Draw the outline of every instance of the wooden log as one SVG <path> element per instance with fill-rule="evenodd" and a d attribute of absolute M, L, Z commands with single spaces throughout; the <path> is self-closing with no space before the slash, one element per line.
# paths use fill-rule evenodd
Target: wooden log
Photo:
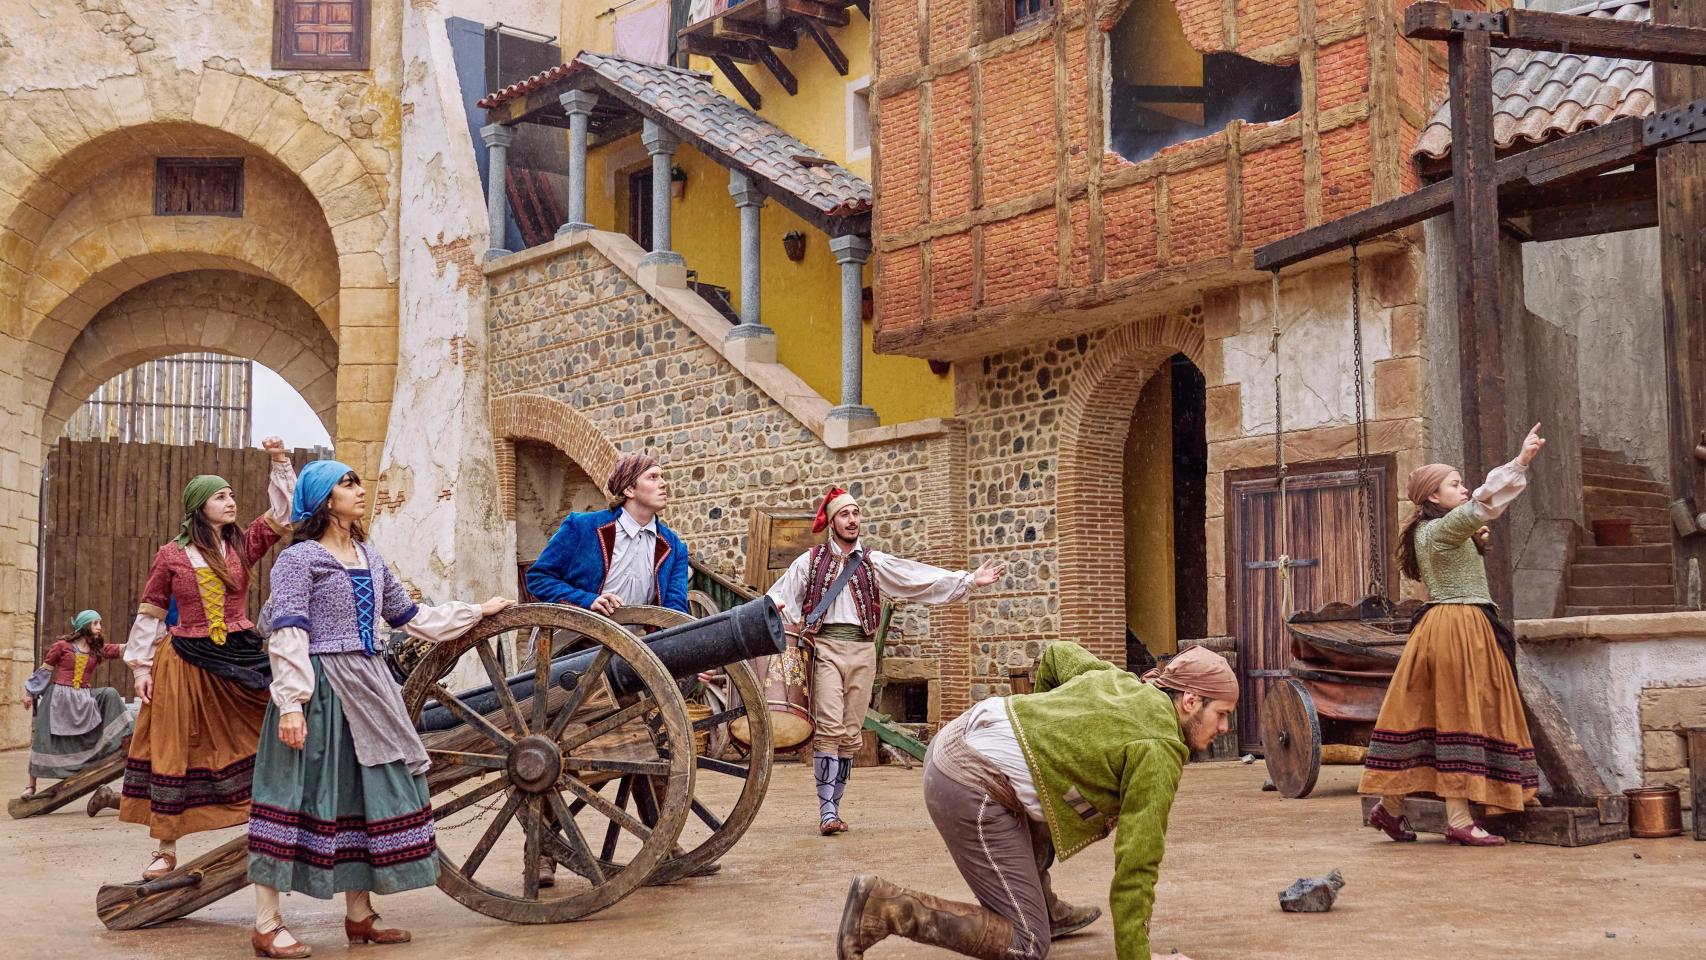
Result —
<path fill-rule="evenodd" d="M 1453 203 L 1464 466 L 1467 475 L 1481 476 L 1507 458 L 1507 435 L 1504 363 L 1500 303 L 1503 296 L 1491 81 L 1492 59 L 1486 33 L 1472 33 L 1451 38 L 1449 49 Z M 1509 551 L 1499 551 L 1487 560 L 1487 573 L 1492 598 L 1503 611 L 1512 609 L 1512 566 Z M 1508 518 L 1492 522 L 1495 538 L 1509 525 Z"/>
<path fill-rule="evenodd" d="M 1628 823 L 1627 799 L 1607 785 L 1590 759 L 1553 693 L 1526 664 L 1527 652 L 1519 647 L 1518 680 L 1538 765 L 1550 789 L 1549 800 L 1560 805 L 1594 807 L 1604 823 Z"/>
<path fill-rule="evenodd" d="M 1657 149 L 1657 186 L 1669 437 L 1669 480 L 1673 502 L 1690 502 L 1690 517 L 1706 506 L 1706 480 L 1692 450 L 1706 430 L 1706 271 L 1700 267 L 1706 260 L 1706 142 L 1670 143 Z M 1654 69 L 1655 107 L 1668 112 L 1706 96 L 1706 72 L 1658 63 Z M 1706 565 L 1706 537 L 1692 531 L 1686 536 L 1673 528 L 1673 553 L 1677 601 L 1684 601 L 1690 561 Z M 1706 0 L 1679 0 L 1653 4 L 1654 23 L 1706 28 Z"/>
<path fill-rule="evenodd" d="M 248 839 L 246 834 L 234 838 L 212 851 L 185 864 L 159 880 L 147 883 L 109 884 L 99 887 L 96 898 L 97 915 L 108 930 L 132 930 L 183 917 L 247 886 Z"/>
<path fill-rule="evenodd" d="M 1590 807 L 1531 807 L 1519 813 L 1491 817 L 1478 805 L 1472 805 L 1479 824 L 1488 832 L 1515 842 L 1567 847 L 1578 847 L 1629 838 L 1628 823 L 1605 824 L 1600 822 L 1597 809 Z M 1444 801 L 1432 798 L 1409 796 L 1403 800 L 1403 813 L 1417 833 L 1443 834 L 1447 824 Z M 1369 814 L 1380 801 L 1378 797 L 1362 797 L 1362 824 L 1367 827 Z"/>
<path fill-rule="evenodd" d="M 129 744 L 128 736 L 119 749 L 99 763 L 36 793 L 32 797 L 11 799 L 8 804 L 8 812 L 12 819 L 24 819 L 56 810 L 92 792 L 99 787 L 122 777 Z"/>
<path fill-rule="evenodd" d="M 1452 9 L 1448 3 L 1424 0 L 1405 9 L 1405 35 L 1409 38 L 1444 41 L 1472 32 L 1487 32 L 1492 46 L 1577 54 L 1586 57 L 1621 58 L 1706 67 L 1706 29 L 1658 22 L 1645 23 L 1513 8 L 1491 14 Z"/>

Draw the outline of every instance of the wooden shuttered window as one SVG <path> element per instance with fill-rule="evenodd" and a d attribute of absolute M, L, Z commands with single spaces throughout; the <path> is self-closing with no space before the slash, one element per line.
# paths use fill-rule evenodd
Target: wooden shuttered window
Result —
<path fill-rule="evenodd" d="M 361 70 L 369 68 L 369 0 L 275 0 L 272 66 L 281 69 L 338 69 Z"/>
<path fill-rule="evenodd" d="M 156 166 L 155 216 L 179 216 L 188 215 L 241 217 L 243 213 L 243 158 L 228 158 L 189 157 L 185 158 L 157 158 Z"/>

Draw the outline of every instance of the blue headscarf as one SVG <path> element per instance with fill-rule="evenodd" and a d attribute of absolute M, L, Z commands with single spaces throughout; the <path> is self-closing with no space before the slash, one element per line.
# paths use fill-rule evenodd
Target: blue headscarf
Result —
<path fill-rule="evenodd" d="M 92 624 L 101 620 L 101 616 L 96 610 L 84 610 L 77 614 L 72 621 L 72 627 L 74 632 L 80 632 L 84 630 Z"/>
<path fill-rule="evenodd" d="M 293 496 L 291 518 L 292 524 L 301 524 L 314 514 L 328 499 L 333 489 L 344 476 L 354 471 L 347 464 L 334 460 L 319 460 L 307 464 L 299 474 Z"/>

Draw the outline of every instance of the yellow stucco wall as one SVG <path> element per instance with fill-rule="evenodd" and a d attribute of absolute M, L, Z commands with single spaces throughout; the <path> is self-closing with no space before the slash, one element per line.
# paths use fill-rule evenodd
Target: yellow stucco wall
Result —
<path fill-rule="evenodd" d="M 1173 507 L 1174 503 L 1170 364 L 1163 363 L 1146 383 L 1137 402 L 1126 444 L 1124 478 L 1127 622 L 1152 654 L 1171 653 L 1177 649 L 1176 594 L 1173 542 Z"/>
<path fill-rule="evenodd" d="M 761 211 L 763 322 L 777 331 L 778 358 L 821 395 L 836 403 L 840 397 L 840 272 L 823 233 L 771 199 Z M 762 96 L 764 117 L 868 180 L 870 159 L 847 160 L 847 108 L 849 87 L 869 76 L 870 30 L 862 15 L 852 8 L 850 24 L 832 33 L 849 60 L 849 76 L 841 77 L 814 43 L 804 37 L 796 51 L 776 51 L 798 79 L 798 96 L 790 96 L 761 64 L 740 67 Z M 738 310 L 740 281 L 738 210 L 728 192 L 728 171 L 686 144 L 677 151 L 676 162 L 688 175 L 684 196 L 673 203 L 672 243 L 701 281 L 728 288 Z M 953 414 L 953 374 L 935 375 L 923 359 L 875 354 L 871 344 L 871 324 L 865 324 L 864 399 L 886 424 Z M 627 231 L 627 174 L 648 164 L 637 135 L 597 148 L 588 159 L 588 218 L 598 229 Z M 563 41 L 564 52 L 611 50 L 615 17 L 598 17 L 605 4 L 564 4 Z M 784 255 L 781 237 L 791 230 L 801 230 L 807 237 L 805 258 L 796 264 Z M 692 67 L 711 74 L 718 89 L 742 104 L 746 103 L 708 59 L 693 58 Z"/>

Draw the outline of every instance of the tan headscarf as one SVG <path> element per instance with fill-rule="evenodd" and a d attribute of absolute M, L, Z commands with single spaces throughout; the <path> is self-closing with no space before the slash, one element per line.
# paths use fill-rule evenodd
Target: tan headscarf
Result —
<path fill-rule="evenodd" d="M 639 478 L 648 470 L 657 465 L 657 460 L 644 452 L 636 452 L 625 455 L 617 461 L 607 482 L 607 488 L 610 498 L 611 509 L 621 508 L 627 498 L 625 491 L 636 483 Z"/>
<path fill-rule="evenodd" d="M 1150 670 L 1141 677 L 1144 682 L 1167 689 L 1196 694 L 1209 699 L 1236 702 L 1239 696 L 1239 686 L 1235 673 L 1226 659 L 1217 653 L 1200 646 L 1190 648 L 1171 658 L 1165 666 Z"/>
<path fill-rule="evenodd" d="M 1419 512 L 1429 497 L 1434 494 L 1456 468 L 1450 465 L 1441 463 L 1434 463 L 1421 466 L 1412 471 L 1408 479 L 1408 498 Z"/>

